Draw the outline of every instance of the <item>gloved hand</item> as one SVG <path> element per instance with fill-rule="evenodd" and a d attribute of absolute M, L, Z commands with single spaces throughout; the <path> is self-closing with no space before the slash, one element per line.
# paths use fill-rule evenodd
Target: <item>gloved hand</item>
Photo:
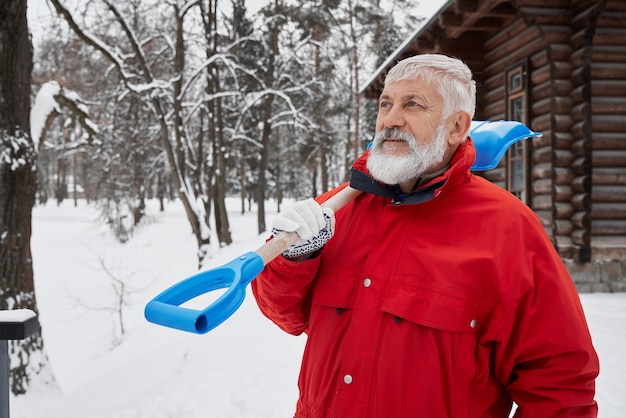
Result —
<path fill-rule="evenodd" d="M 296 232 L 302 239 L 287 249 L 282 255 L 288 258 L 295 258 L 321 249 L 333 235 L 334 231 L 334 212 L 329 208 L 323 208 L 316 202 L 312 199 L 307 199 L 296 203 L 281 212 L 274 220 L 272 224 L 272 232 L 274 236 L 283 231 L 288 232 Z"/>

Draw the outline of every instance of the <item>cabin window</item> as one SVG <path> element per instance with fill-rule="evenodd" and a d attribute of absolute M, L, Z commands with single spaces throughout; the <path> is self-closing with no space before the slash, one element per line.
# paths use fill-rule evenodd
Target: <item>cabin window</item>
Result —
<path fill-rule="evenodd" d="M 506 188 L 516 196 L 527 204 L 529 183 L 528 154 L 529 147 L 527 140 L 522 140 L 512 145 L 507 152 L 506 157 Z M 528 106 L 527 97 L 527 76 L 526 63 L 512 67 L 506 71 L 506 105 L 507 119 L 521 122 L 527 125 L 527 110 Z"/>

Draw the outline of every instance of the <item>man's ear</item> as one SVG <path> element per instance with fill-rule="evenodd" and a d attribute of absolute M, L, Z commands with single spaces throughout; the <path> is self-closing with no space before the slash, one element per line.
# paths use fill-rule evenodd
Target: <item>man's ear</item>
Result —
<path fill-rule="evenodd" d="M 455 113 L 449 117 L 447 122 L 448 136 L 448 144 L 452 146 L 457 146 L 466 140 L 467 136 L 468 136 L 471 123 L 471 118 L 468 112 L 460 111 Z"/>

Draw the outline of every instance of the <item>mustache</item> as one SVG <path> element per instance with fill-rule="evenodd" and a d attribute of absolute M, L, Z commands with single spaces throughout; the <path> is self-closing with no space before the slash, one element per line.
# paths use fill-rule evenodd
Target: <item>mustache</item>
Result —
<path fill-rule="evenodd" d="M 374 138 L 375 143 L 379 143 L 384 140 L 398 140 L 406 142 L 411 143 L 415 141 L 415 137 L 411 133 L 400 130 L 396 128 L 384 128 L 377 133 Z"/>

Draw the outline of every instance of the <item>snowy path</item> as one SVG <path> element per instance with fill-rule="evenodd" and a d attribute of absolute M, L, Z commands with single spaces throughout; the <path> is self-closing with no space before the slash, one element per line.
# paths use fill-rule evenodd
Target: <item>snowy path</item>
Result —
<path fill-rule="evenodd" d="M 205 335 L 193 335 L 149 324 L 143 319 L 143 308 L 149 299 L 176 281 L 195 273 L 195 245 L 181 208 L 177 205 L 168 206 L 164 215 L 151 206 L 156 222 L 141 230 L 125 245 L 117 244 L 109 235 L 107 229 L 94 222 L 97 215 L 93 209 L 66 202 L 59 207 L 51 201 L 48 206 L 35 208 L 32 246 L 40 317 L 47 351 L 56 377 L 56 384 L 47 385 L 38 378 L 28 395 L 11 398 L 11 418 L 160 418 L 173 417 L 196 418 L 270 418 L 291 417 L 297 396 L 297 376 L 305 337 L 292 337 L 281 332 L 262 316 L 249 293 L 240 310 L 223 325 Z M 626 342 L 626 294 L 582 294 L 581 298 L 601 362 L 597 399 L 600 405 L 600 418 L 622 418 L 626 407 L 626 365 L 623 352 Z M 256 214 L 238 214 L 235 209 L 231 216 L 234 244 L 224 249 L 214 248 L 210 266 L 218 266 L 262 245 L 263 237 L 256 236 Z M 119 341 L 116 314 L 106 309 L 115 306 L 112 279 L 101 270 L 103 264 L 113 275 L 128 281 L 130 290 L 124 310 L 125 336 Z"/>

